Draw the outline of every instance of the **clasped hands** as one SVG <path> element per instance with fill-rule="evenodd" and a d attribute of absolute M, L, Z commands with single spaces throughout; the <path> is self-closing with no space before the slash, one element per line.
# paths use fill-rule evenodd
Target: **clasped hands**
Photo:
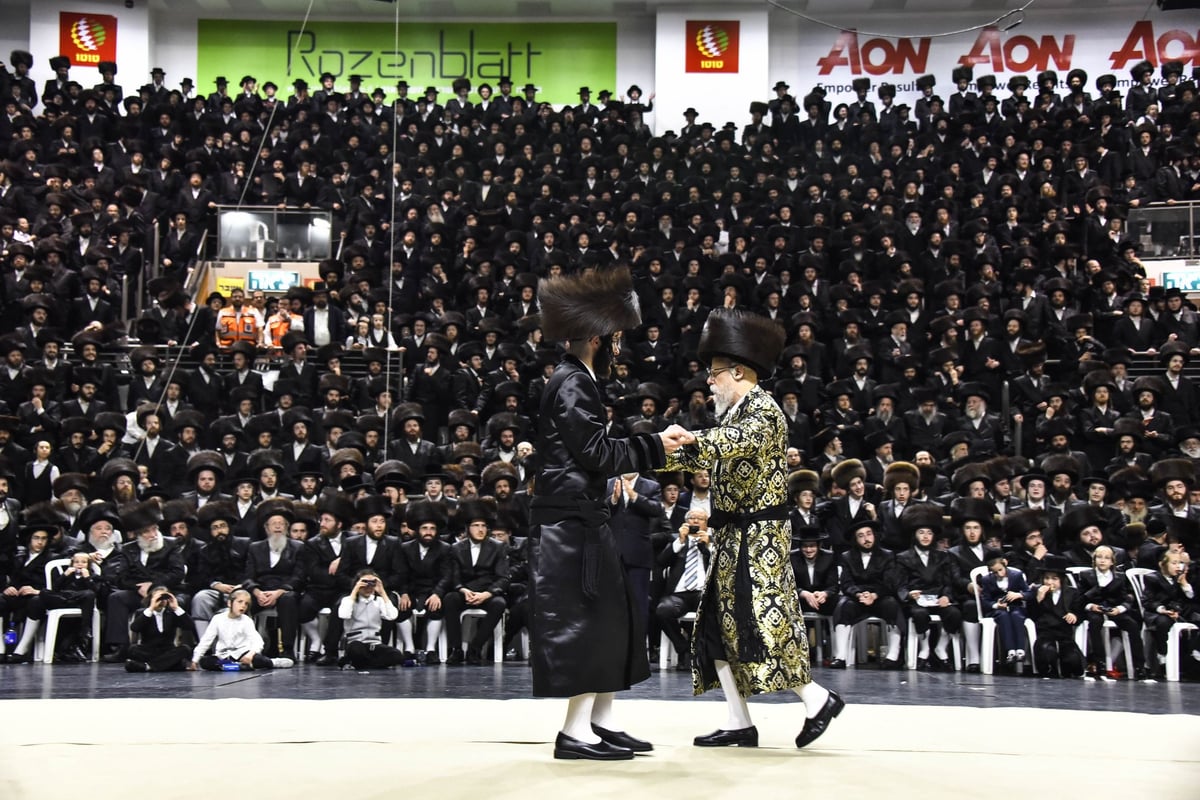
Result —
<path fill-rule="evenodd" d="M 674 452 L 681 447 L 685 445 L 695 444 L 697 440 L 695 435 L 678 424 L 673 424 L 659 434 L 663 444 L 665 451 L 669 454 Z"/>

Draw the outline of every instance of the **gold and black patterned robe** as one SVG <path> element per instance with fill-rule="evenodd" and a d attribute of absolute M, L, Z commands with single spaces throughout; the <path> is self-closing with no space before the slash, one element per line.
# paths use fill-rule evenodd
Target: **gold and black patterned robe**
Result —
<path fill-rule="evenodd" d="M 711 660 L 716 658 L 730 662 L 741 696 L 799 688 L 811 681 L 808 645 L 790 558 L 790 527 L 787 518 L 749 523 L 744 527 L 733 524 L 713 529 L 714 553 L 706 579 L 693 640 L 693 683 L 696 696 L 719 686 Z M 737 405 L 727 411 L 716 428 L 696 432 L 697 444 L 683 447 L 668 457 L 667 470 L 711 470 L 713 511 L 746 516 L 787 502 L 787 472 L 785 460 L 787 428 L 784 416 L 774 400 L 757 385 Z M 716 608 L 724 654 L 707 654 L 708 664 L 696 645 L 696 637 L 713 621 L 705 618 L 706 610 Z M 745 661 L 739 659 L 738 627 L 756 629 L 766 654 L 761 660 Z M 752 587 L 750 608 L 737 608 L 735 582 L 741 552 L 747 552 Z"/>

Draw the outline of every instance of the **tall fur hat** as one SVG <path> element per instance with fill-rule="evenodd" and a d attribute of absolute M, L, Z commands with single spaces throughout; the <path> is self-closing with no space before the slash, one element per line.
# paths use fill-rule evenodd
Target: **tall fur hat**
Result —
<path fill-rule="evenodd" d="M 831 471 L 831 477 L 835 485 L 844 490 L 847 490 L 851 481 L 856 477 L 866 480 L 866 471 L 862 462 L 857 459 L 847 459 L 834 465 Z"/>
<path fill-rule="evenodd" d="M 792 472 L 788 477 L 788 496 L 793 497 L 800 491 L 808 490 L 816 494 L 820 494 L 820 476 L 815 471 L 803 469 Z"/>
<path fill-rule="evenodd" d="M 1077 541 L 1080 533 L 1089 526 L 1096 526 L 1103 531 L 1106 526 L 1106 521 L 1100 509 L 1088 504 L 1073 508 L 1061 517 L 1056 530 L 1058 540 L 1064 547 Z"/>
<path fill-rule="evenodd" d="M 919 503 L 907 506 L 900 516 L 900 525 L 905 534 L 911 538 L 919 528 L 929 528 L 933 531 L 935 540 L 941 535 L 943 528 L 943 516 L 941 507 L 931 503 Z"/>
<path fill-rule="evenodd" d="M 510 464 L 499 460 L 489 464 L 482 470 L 481 477 L 481 487 L 493 487 L 496 482 L 501 479 L 508 479 L 515 489 L 518 482 L 519 474 L 517 469 Z"/>
<path fill-rule="evenodd" d="M 283 515 L 290 525 L 295 519 L 294 502 L 289 498 L 272 498 L 263 501 L 256 507 L 256 523 L 260 531 L 270 517 L 276 515 Z"/>
<path fill-rule="evenodd" d="M 211 470 L 217 476 L 218 480 L 222 478 L 227 470 L 227 465 L 223 456 L 214 451 L 204 450 L 191 455 L 187 461 L 186 470 L 189 480 L 193 479 L 201 470 Z"/>
<path fill-rule="evenodd" d="M 920 470 L 915 464 L 903 461 L 895 461 L 886 467 L 883 482 L 886 495 L 890 493 L 897 483 L 906 483 L 914 493 L 920 486 Z"/>
<path fill-rule="evenodd" d="M 443 508 L 442 504 L 424 500 L 418 500 L 407 503 L 405 509 L 405 516 L 406 524 L 415 532 L 423 523 L 432 522 L 440 528 L 446 524 L 446 513 Z"/>
<path fill-rule="evenodd" d="M 983 499 L 966 498 L 958 500 L 952 510 L 952 524 L 957 527 L 961 527 L 967 521 L 977 521 L 983 524 L 985 529 L 993 523 L 996 513 L 995 505 Z"/>
<path fill-rule="evenodd" d="M 1080 476 L 1079 462 L 1074 456 L 1062 454 L 1048 456 L 1042 463 L 1042 470 L 1051 480 L 1057 474 L 1065 474 L 1069 476 L 1072 484 L 1076 483 Z"/>
<path fill-rule="evenodd" d="M 960 494 L 965 494 L 970 484 L 976 481 L 984 481 L 989 488 L 993 482 L 987 463 L 977 462 L 961 466 L 953 473 L 951 482 L 954 490 Z"/>
<path fill-rule="evenodd" d="M 1189 459 L 1183 458 L 1162 459 L 1152 465 L 1149 472 L 1150 479 L 1157 488 L 1162 488 L 1169 482 L 1173 480 L 1180 480 L 1190 489 L 1195 483 L 1196 479 L 1194 463 Z"/>
<path fill-rule="evenodd" d="M 697 350 L 699 358 L 709 363 L 714 356 L 721 355 L 753 368 L 761 379 L 770 375 L 784 347 L 786 336 L 785 329 L 768 318 L 751 312 L 721 309 L 715 309 L 708 317 L 702 331 Z"/>
<path fill-rule="evenodd" d="M 207 532 L 213 521 L 224 520 L 233 528 L 239 521 L 235 505 L 232 501 L 207 502 L 197 513 L 197 524 L 203 530 Z"/>
<path fill-rule="evenodd" d="M 495 499 L 485 497 L 462 500 L 459 504 L 456 514 L 456 519 L 465 527 L 475 520 L 484 520 L 490 529 L 495 523 L 497 510 Z"/>
<path fill-rule="evenodd" d="M 330 491 L 322 493 L 317 502 L 316 507 L 318 514 L 328 513 L 335 517 L 346 527 L 352 526 L 358 517 L 353 503 L 344 495 Z"/>
<path fill-rule="evenodd" d="M 630 271 L 627 267 L 597 269 L 574 275 L 540 280 L 537 294 L 541 308 L 543 333 L 546 339 L 552 341 L 578 340 L 635 328 L 641 324 L 640 310 Z"/>
<path fill-rule="evenodd" d="M 385 495 L 368 495 L 358 499 L 354 505 L 357 520 L 366 523 L 371 517 L 379 515 L 390 518 L 393 512 L 391 499 Z"/>
<path fill-rule="evenodd" d="M 161 518 L 160 507 L 157 501 L 150 500 L 142 502 L 127 504 L 120 509 L 121 529 L 127 535 L 131 534 L 151 526 L 157 526 Z"/>
<path fill-rule="evenodd" d="M 1049 521 L 1042 511 L 1035 509 L 1023 509 L 1010 512 L 1003 517 L 1003 537 L 1005 542 L 1009 544 L 1017 544 L 1023 541 L 1026 535 L 1033 531 L 1045 531 L 1049 526 Z"/>

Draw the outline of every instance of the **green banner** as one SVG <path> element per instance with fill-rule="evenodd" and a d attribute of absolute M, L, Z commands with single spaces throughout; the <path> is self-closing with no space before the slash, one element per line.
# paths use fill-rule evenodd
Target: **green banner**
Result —
<path fill-rule="evenodd" d="M 589 85 L 594 97 L 603 88 L 616 92 L 616 23 L 401 23 L 397 39 L 394 25 L 384 22 L 310 22 L 302 32 L 300 22 L 198 20 L 198 86 L 206 93 L 217 75 L 229 78 L 231 95 L 244 75 L 255 76 L 260 86 L 269 79 L 280 86 L 280 95 L 287 97 L 293 79 L 304 78 L 315 92 L 321 73 L 333 73 L 338 90 L 346 90 L 350 74 L 364 75 L 363 92 L 382 87 L 390 100 L 395 97 L 397 80 L 407 80 L 412 98 L 429 86 L 439 87 L 441 103 L 448 99 L 452 80 L 459 77 L 470 77 L 473 87 L 489 81 L 495 91 L 498 78 L 508 75 L 514 83 L 513 95 L 520 96 L 526 82 L 539 86 L 537 99 L 558 105 L 578 102 L 578 88 Z"/>

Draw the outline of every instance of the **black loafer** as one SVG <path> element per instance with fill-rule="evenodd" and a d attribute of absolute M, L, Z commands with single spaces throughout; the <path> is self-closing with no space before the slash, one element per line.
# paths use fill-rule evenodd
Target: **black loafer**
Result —
<path fill-rule="evenodd" d="M 817 715 L 805 721 L 803 729 L 795 740 L 797 748 L 804 748 L 820 737 L 826 730 L 833 719 L 839 715 L 845 706 L 844 700 L 834 691 L 830 690 L 828 700 Z"/>
<path fill-rule="evenodd" d="M 916 669 L 919 671 L 930 671 L 930 659 L 926 658 L 918 658 L 917 660 Z"/>
<path fill-rule="evenodd" d="M 23 664 L 32 663 L 33 659 L 32 655 L 27 653 L 25 654 L 20 654 L 12 653 L 7 658 L 7 663 L 12 664 Z"/>
<path fill-rule="evenodd" d="M 843 659 L 833 659 L 828 663 L 828 668 L 838 670 L 843 670 L 847 669 L 847 662 Z"/>
<path fill-rule="evenodd" d="M 554 751 L 554 759 L 577 760 L 629 760 L 634 758 L 634 752 L 627 748 L 618 747 L 605 741 L 593 744 L 584 742 L 560 732 L 556 739 Z"/>
<path fill-rule="evenodd" d="M 965 672 L 972 674 L 978 674 L 981 672 L 981 668 L 979 664 L 967 664 Z"/>
<path fill-rule="evenodd" d="M 729 746 L 758 747 L 758 731 L 754 725 L 747 728 L 732 730 L 718 729 L 712 733 L 694 738 L 694 746 L 701 747 L 724 747 Z"/>
<path fill-rule="evenodd" d="M 593 724 L 591 728 L 596 735 L 600 736 L 603 741 L 614 746 L 628 749 L 636 753 L 653 751 L 653 746 L 650 742 L 638 739 L 624 732 L 612 731 Z"/>
<path fill-rule="evenodd" d="M 893 671 L 902 669 L 902 665 L 900 659 L 885 659 L 880 662 L 879 668 L 882 670 Z"/>
<path fill-rule="evenodd" d="M 336 652 L 329 652 L 314 661 L 317 667 L 329 667 L 338 665 L 339 659 Z"/>

